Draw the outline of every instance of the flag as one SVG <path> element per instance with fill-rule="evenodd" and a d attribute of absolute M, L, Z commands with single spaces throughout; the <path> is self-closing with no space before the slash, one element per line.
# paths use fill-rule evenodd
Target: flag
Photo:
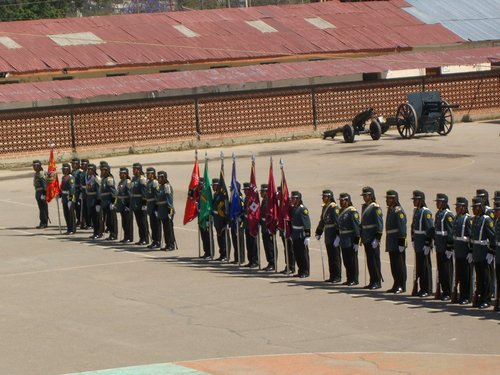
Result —
<path fill-rule="evenodd" d="M 210 184 L 210 180 L 208 170 L 208 161 L 207 157 L 205 161 L 204 174 L 204 180 L 205 182 L 200 197 L 199 206 L 198 221 L 200 228 L 204 229 L 207 228 L 209 218 L 212 208 L 212 193 Z"/>
<path fill-rule="evenodd" d="M 49 159 L 48 172 L 46 190 L 45 198 L 47 202 L 50 202 L 52 199 L 60 194 L 60 188 L 56 168 L 56 164 L 54 159 L 53 148 L 51 148 Z"/>
<path fill-rule="evenodd" d="M 225 219 L 226 217 L 227 219 L 229 202 L 228 199 L 228 193 L 224 177 L 224 161 L 222 153 L 221 154 L 221 166 L 219 180 L 219 188 L 218 192 L 222 197 L 223 205 L 220 204 L 222 203 L 218 203 L 219 207 L 217 207 L 218 210 L 222 209 L 223 207 L 225 215 Z"/>
<path fill-rule="evenodd" d="M 271 156 L 270 161 L 270 165 L 268 183 L 268 200 L 267 209 L 265 215 L 265 219 L 266 225 L 268 229 L 271 234 L 276 234 L 277 216 L 277 208 L 278 210 L 277 201 L 276 191 L 275 184 L 273 174 L 273 162 Z"/>
<path fill-rule="evenodd" d="M 252 162 L 250 178 L 250 186 L 247 198 L 247 223 L 250 235 L 256 237 L 258 233 L 259 226 L 260 210 L 260 206 L 259 197 L 257 189 L 255 171 L 255 161 L 252 157 Z"/>
<path fill-rule="evenodd" d="M 291 223 L 290 212 L 291 210 L 290 199 L 286 180 L 282 161 L 281 164 L 281 190 L 279 198 L 278 196 L 279 201 L 278 220 L 278 228 L 285 233 L 285 237 L 288 239 L 291 235 Z"/>
<path fill-rule="evenodd" d="M 237 220 L 241 215 L 243 211 L 242 203 L 239 190 L 237 186 L 236 173 L 235 157 L 233 156 L 232 174 L 231 185 L 231 190 L 232 190 L 231 194 L 230 215 L 230 221 L 235 224 Z"/>
<path fill-rule="evenodd" d="M 199 177 L 199 168 L 198 161 L 197 157 L 196 157 L 188 189 L 188 193 L 186 201 L 183 223 L 185 225 L 196 217 L 197 217 L 197 205 L 199 197 L 198 191 Z"/>

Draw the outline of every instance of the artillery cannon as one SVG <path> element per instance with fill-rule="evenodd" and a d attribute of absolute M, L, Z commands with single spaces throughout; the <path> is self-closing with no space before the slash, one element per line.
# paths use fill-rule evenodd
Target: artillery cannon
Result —
<path fill-rule="evenodd" d="M 389 125 L 396 125 L 398 131 L 402 138 L 411 138 L 418 133 L 429 133 L 436 132 L 444 137 L 453 129 L 454 119 L 452 108 L 458 108 L 459 104 L 449 104 L 441 98 L 440 92 L 436 91 L 409 93 L 407 96 L 408 102 L 400 105 L 397 110 L 395 118 L 388 118 L 387 121 Z"/>
<path fill-rule="evenodd" d="M 388 126 L 382 116 L 377 117 L 372 107 L 365 110 L 359 113 L 353 118 L 352 123 L 334 129 L 328 130 L 323 133 L 323 139 L 330 137 L 333 139 L 337 134 L 341 132 L 346 143 L 353 143 L 356 135 L 369 134 L 374 141 L 380 139 L 381 135 L 387 131 Z"/>

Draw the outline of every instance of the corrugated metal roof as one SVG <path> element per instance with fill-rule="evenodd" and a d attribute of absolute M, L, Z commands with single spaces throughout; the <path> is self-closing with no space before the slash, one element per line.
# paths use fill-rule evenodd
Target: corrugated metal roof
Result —
<path fill-rule="evenodd" d="M 464 40 L 440 26 L 426 25 L 400 8 L 405 4 L 402 0 L 390 0 L 385 2 L 345 3 L 333 0 L 321 3 L 240 8 L 98 17 L 7 22 L 0 23 L 0 36 L 9 38 L 22 47 L 13 50 L 0 43 L 0 66 L 10 72 L 24 72 L 53 71 L 128 65 L 171 64 L 216 61 L 227 59 L 247 59 L 285 55 L 350 52 L 361 50 L 377 51 L 419 45 L 456 43 Z M 62 46 L 49 39 L 49 35 L 62 35 L 59 40 L 69 41 L 64 34 L 94 35 L 104 43 L 94 45 Z M 319 18 L 335 26 L 335 29 L 321 29 L 309 23 L 304 18 Z M 246 22 L 263 23 L 277 31 L 264 33 Z M 418 33 L 404 28 L 419 26 Z M 188 29 L 194 34 L 187 35 L 181 31 Z M 187 37 L 195 34 L 199 36 Z"/>
<path fill-rule="evenodd" d="M 288 87 L 291 83 L 308 85 L 316 79 L 321 79 L 324 84 L 327 77 L 334 83 L 336 77 L 366 73 L 382 73 L 390 71 L 435 67 L 481 64 L 488 65 L 491 60 L 500 61 L 500 47 L 428 53 L 414 53 L 385 55 L 376 57 L 353 59 L 345 59 L 262 65 L 218 69 L 117 77 L 31 83 L 0 85 L 0 109 L 5 108 L 14 103 L 18 106 L 32 107 L 36 101 L 38 106 L 48 102 L 52 105 L 67 104 L 70 99 L 73 103 L 105 100 L 123 100 L 125 95 L 138 94 L 161 96 L 177 96 L 183 94 L 192 94 L 195 88 L 197 93 L 210 92 L 220 92 L 221 87 L 233 86 L 233 90 L 242 90 L 249 85 L 262 84 L 262 87 Z"/>
<path fill-rule="evenodd" d="M 475 41 L 496 40 L 500 39 L 500 0 L 482 0 L 478 1 L 462 0 L 406 0 L 412 6 L 405 9 L 408 13 L 427 24 L 440 23 L 455 34 L 466 40 Z"/>

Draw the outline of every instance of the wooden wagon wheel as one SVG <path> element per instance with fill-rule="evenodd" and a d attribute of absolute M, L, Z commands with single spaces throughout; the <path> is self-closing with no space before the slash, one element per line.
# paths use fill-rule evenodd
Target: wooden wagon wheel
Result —
<path fill-rule="evenodd" d="M 409 103 L 404 103 L 399 106 L 396 114 L 397 122 L 397 129 L 402 138 L 406 138 L 407 139 L 412 137 L 416 133 L 417 127 L 417 115 L 415 110 L 412 105 L 408 104 Z"/>
<path fill-rule="evenodd" d="M 446 135 L 452 130 L 454 122 L 454 117 L 452 109 L 450 108 L 449 107 L 447 102 L 443 100 L 441 103 L 442 108 L 441 113 L 442 111 L 442 118 L 441 116 L 439 127 L 437 132 L 441 135 L 444 136 Z"/>

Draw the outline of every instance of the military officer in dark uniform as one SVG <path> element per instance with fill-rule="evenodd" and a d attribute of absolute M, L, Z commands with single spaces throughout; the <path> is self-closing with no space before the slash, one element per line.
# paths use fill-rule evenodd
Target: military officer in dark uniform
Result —
<path fill-rule="evenodd" d="M 80 174 L 81 197 L 79 197 L 80 201 L 81 201 L 82 211 L 81 215 L 82 219 L 80 225 L 80 229 L 92 229 L 92 222 L 91 217 L 86 200 L 87 198 L 86 189 L 87 171 L 89 163 L 89 159 L 81 159 L 81 168 L 82 170 Z"/>
<path fill-rule="evenodd" d="M 75 183 L 74 188 L 75 186 L 75 197 L 74 208 L 76 219 L 76 225 L 77 227 L 81 225 L 81 200 L 80 196 L 81 192 L 81 179 L 80 175 L 82 171 L 80 168 L 80 160 L 77 158 L 73 158 L 71 162 L 72 171 L 71 172 L 74 178 Z"/>
<path fill-rule="evenodd" d="M 133 214 L 130 208 L 130 196 L 131 186 L 132 186 L 128 168 L 120 168 L 119 173 L 120 180 L 117 189 L 116 212 L 119 212 L 121 217 L 121 223 L 124 234 L 123 239 L 119 242 L 124 243 L 129 243 L 133 242 Z"/>
<path fill-rule="evenodd" d="M 135 217 L 139 233 L 139 241 L 134 244 L 138 245 L 146 245 L 148 242 L 148 233 L 146 211 L 147 211 L 146 198 L 146 189 L 147 181 L 140 163 L 133 163 L 133 176 L 131 181 L 130 202 L 130 207 Z"/>
<path fill-rule="evenodd" d="M 158 181 L 156 177 L 156 170 L 152 167 L 148 167 L 146 170 L 147 183 L 146 186 L 146 196 L 147 214 L 149 218 L 149 222 L 151 231 L 152 243 L 146 247 L 150 249 L 160 249 L 161 235 L 161 227 L 156 205 L 156 192 L 159 185 Z"/>
<path fill-rule="evenodd" d="M 493 221 L 494 219 L 494 212 L 489 202 L 489 194 L 487 190 L 485 189 L 477 189 L 476 192 L 476 196 L 481 198 L 482 203 L 484 207 L 484 211 L 486 215 L 488 215 Z M 493 262 L 489 264 L 488 265 L 488 273 L 490 281 L 490 285 L 494 286 L 495 273 L 494 266 L 494 262 Z M 491 296 L 493 299 L 494 295 L 492 294 Z M 491 289 L 491 292 L 493 293 L 493 289 Z"/>
<path fill-rule="evenodd" d="M 341 193 L 339 196 L 340 210 L 338 218 L 340 245 L 342 256 L 346 270 L 346 275 L 347 279 L 342 285 L 354 286 L 359 284 L 359 271 L 358 254 L 360 239 L 360 226 L 359 215 L 356 209 L 352 204 L 351 198 L 348 193 Z"/>
<path fill-rule="evenodd" d="M 453 244 L 456 266 L 456 270 L 455 275 L 457 283 L 457 291 L 459 294 L 457 302 L 462 305 L 470 303 L 473 291 L 473 282 L 472 278 L 473 274 L 473 260 L 471 242 L 470 244 L 471 234 L 472 218 L 468 211 L 468 200 L 464 197 L 456 197 L 455 209 L 456 216 L 453 222 Z"/>
<path fill-rule="evenodd" d="M 176 247 L 173 224 L 173 218 L 175 212 L 173 198 L 173 189 L 167 178 L 167 173 L 164 171 L 158 171 L 158 185 L 156 188 L 156 204 L 158 216 L 164 233 L 165 246 L 160 250 L 173 251 Z"/>
<path fill-rule="evenodd" d="M 70 166 L 67 162 L 62 165 L 62 177 L 60 186 L 63 209 L 63 212 L 67 227 L 67 230 L 65 234 L 70 235 L 74 234 L 76 231 L 75 204 L 75 178 L 71 173 Z"/>
<path fill-rule="evenodd" d="M 376 201 L 374 189 L 368 186 L 362 189 L 362 196 L 365 203 L 362 205 L 361 222 L 361 239 L 365 250 L 366 258 L 370 279 L 369 284 L 363 288 L 372 290 L 381 288 L 382 279 L 380 255 L 380 242 L 383 232 L 383 215 L 380 206 Z"/>
<path fill-rule="evenodd" d="M 494 228 L 496 245 L 495 250 L 495 258 L 496 280 L 496 292 L 494 306 L 494 311 L 500 311 L 500 295 L 499 297 L 500 291 L 500 193 L 498 200 L 496 199 L 499 192 L 495 192 L 495 202 L 494 206 L 495 224 L 495 230 Z"/>
<path fill-rule="evenodd" d="M 291 235 L 294 253 L 298 267 L 298 273 L 294 276 L 304 278 L 309 277 L 310 271 L 309 248 L 311 232 L 311 224 L 308 209 L 303 205 L 302 198 L 302 194 L 298 191 L 292 191 L 291 196 L 293 209 L 292 214 L 292 231 Z"/>
<path fill-rule="evenodd" d="M 199 215 L 201 208 L 201 199 L 197 200 L 198 223 L 204 252 L 201 256 L 202 259 L 211 259 L 212 257 L 211 243 L 212 239 L 210 229 L 211 231 L 211 222 L 209 216 L 205 221 L 204 219 L 200 220 L 201 215 Z M 194 188 L 198 190 L 198 196 L 201 197 L 206 183 L 210 184 L 210 181 L 205 181 L 204 177 L 200 177 L 198 185 Z"/>
<path fill-rule="evenodd" d="M 473 249 L 473 257 L 476 274 L 477 289 L 478 297 L 478 306 L 481 310 L 490 306 L 492 286 L 490 282 L 488 266 L 493 263 L 495 252 L 495 243 L 494 222 L 489 215 L 486 214 L 485 207 L 481 197 L 474 197 L 472 203 L 474 217 L 472 222 L 471 235 L 471 241 Z"/>
<path fill-rule="evenodd" d="M 257 238 L 251 235 L 250 230 L 248 223 L 248 213 L 250 209 L 249 204 L 248 197 L 251 186 L 250 182 L 243 182 L 244 202 L 243 200 L 244 208 L 244 225 L 245 241 L 247 252 L 248 262 L 245 266 L 250 268 L 254 268 L 258 267 L 258 257 Z"/>
<path fill-rule="evenodd" d="M 429 296 L 432 292 L 432 264 L 431 259 L 432 239 L 434 235 L 434 223 L 431 211 L 426 207 L 425 198 L 425 194 L 421 191 L 415 190 L 412 197 L 414 208 L 413 218 L 411 226 L 411 236 L 416 258 L 416 277 L 419 281 L 420 289 L 417 296 L 424 297 Z"/>
<path fill-rule="evenodd" d="M 238 264 L 236 263 L 242 264 L 245 260 L 245 248 L 244 225 L 244 204 L 241 192 L 241 184 L 236 180 L 236 186 L 238 197 L 237 203 L 234 203 L 232 198 L 233 194 L 232 186 L 231 184 L 230 192 L 231 200 L 230 204 L 239 204 L 241 208 L 241 215 L 238 221 L 235 217 L 234 220 L 230 220 L 231 234 L 232 242 L 234 250 L 234 261 L 231 263 Z M 228 258 L 230 258 L 230 254 L 228 254 Z"/>
<path fill-rule="evenodd" d="M 88 238 L 95 239 L 102 238 L 102 232 L 100 219 L 101 217 L 100 212 L 101 208 L 101 204 L 99 195 L 101 182 L 101 178 L 97 175 L 96 170 L 96 166 L 93 164 L 89 164 L 87 168 L 86 175 L 86 201 L 87 209 L 90 214 L 93 228 L 93 235 Z"/>
<path fill-rule="evenodd" d="M 227 226 L 229 218 L 229 210 L 228 197 L 221 190 L 219 186 L 219 178 L 212 178 L 212 189 L 214 193 L 213 198 L 213 212 L 214 226 L 216 230 L 217 240 L 219 248 L 219 257 L 215 260 L 224 262 L 227 261 L 227 257 L 230 252 L 230 248 L 229 233 L 227 233 Z"/>
<path fill-rule="evenodd" d="M 35 199 L 36 199 L 39 211 L 39 225 L 35 228 L 40 229 L 47 228 L 48 224 L 49 217 L 48 210 L 48 206 L 47 202 L 45 198 L 47 181 L 47 174 L 43 169 L 40 160 L 34 160 L 32 164 L 33 170 L 35 171 L 33 179 L 33 183 L 35 190 Z"/>
<path fill-rule="evenodd" d="M 110 233 L 106 240 L 116 240 L 118 235 L 117 232 L 117 217 L 115 208 L 115 204 L 117 197 L 117 191 L 114 178 L 111 173 L 109 164 L 101 165 L 101 180 L 100 193 L 101 207 L 103 214 L 103 220 L 106 219 L 106 227 Z"/>
<path fill-rule="evenodd" d="M 438 272 L 438 288 L 442 289 L 441 298 L 442 302 L 451 300 L 453 277 L 453 228 L 454 216 L 450 210 L 448 204 L 448 198 L 446 194 L 438 193 L 436 197 L 436 206 L 438 210 L 435 215 L 434 228 L 434 242 L 436 249 L 436 257 Z M 436 294 L 439 295 L 439 290 L 436 290 Z"/>
<path fill-rule="evenodd" d="M 328 261 L 329 277 L 325 282 L 337 283 L 341 281 L 341 254 L 339 244 L 340 238 L 338 238 L 338 218 L 340 211 L 335 201 L 333 191 L 328 189 L 322 191 L 322 203 L 323 201 L 321 217 L 315 232 L 316 239 L 321 241 L 321 237 L 324 233 L 324 238 Z"/>
<path fill-rule="evenodd" d="M 295 273 L 295 268 L 296 262 L 293 250 L 293 246 L 291 238 L 291 223 L 289 219 L 286 223 L 286 229 L 285 227 L 285 223 L 278 219 L 277 228 L 281 239 L 283 244 L 284 252 L 286 251 L 285 258 L 285 262 L 288 262 L 280 273 L 286 275 Z M 278 210 L 281 210 L 281 202 L 284 198 L 281 190 L 281 186 L 277 186 L 277 196 Z M 289 213 L 291 213 L 292 208 L 290 205 L 289 209 Z M 289 203 L 291 201 L 288 199 Z"/>
<path fill-rule="evenodd" d="M 276 263 L 274 257 L 274 245 L 273 236 L 267 227 L 266 222 L 266 213 L 268 202 L 268 184 L 261 184 L 260 192 L 261 200 L 260 221 L 261 234 L 266 258 L 268 265 L 262 269 L 268 271 L 275 271 L 276 267 Z"/>
<path fill-rule="evenodd" d="M 405 212 L 401 206 L 398 197 L 398 193 L 394 190 L 388 190 L 386 193 L 386 198 L 387 212 L 385 225 L 386 231 L 386 250 L 389 254 L 390 259 L 391 271 L 394 280 L 393 285 L 387 292 L 390 293 L 400 294 L 406 291 L 407 271 L 406 267 L 407 229 L 407 218 Z"/>

